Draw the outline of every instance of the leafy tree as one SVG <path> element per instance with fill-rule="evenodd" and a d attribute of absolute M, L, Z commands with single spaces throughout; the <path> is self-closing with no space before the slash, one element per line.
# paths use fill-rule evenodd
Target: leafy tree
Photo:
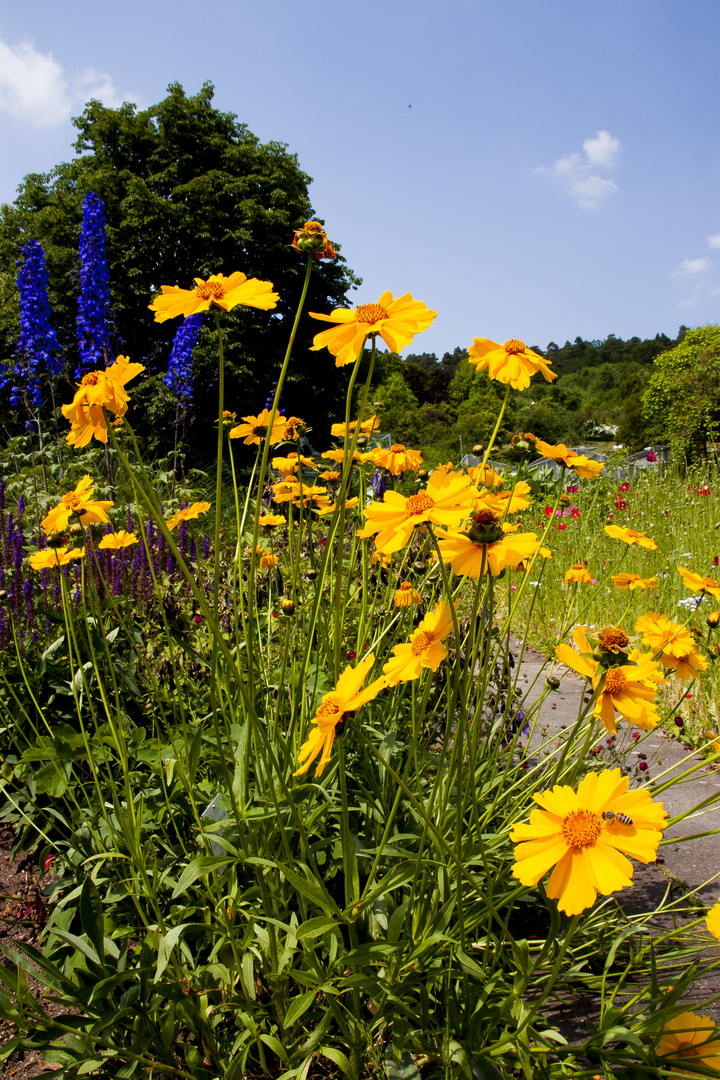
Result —
<path fill-rule="evenodd" d="M 380 419 L 382 431 L 390 433 L 394 441 L 420 447 L 422 426 L 417 399 L 407 385 L 401 373 L 394 371 L 387 380 L 378 386 L 374 393 L 376 406 Z"/>
<path fill-rule="evenodd" d="M 305 262 L 291 249 L 292 230 L 314 214 L 308 196 L 309 178 L 283 143 L 262 144 L 234 115 L 212 107 L 213 87 L 207 82 L 199 93 L 188 98 L 179 84 L 171 84 L 166 99 L 139 113 L 131 103 L 114 110 L 92 100 L 74 122 L 79 132 L 75 147 L 78 157 L 46 174 L 25 177 L 15 202 L 0 209 L 0 357 L 9 357 L 18 335 L 18 300 L 15 264 L 21 245 L 30 238 L 43 242 L 50 276 L 49 296 L 69 370 L 78 365 L 75 333 L 78 287 L 78 245 L 83 197 L 92 190 L 104 201 L 107 218 L 107 247 L 114 318 L 113 349 L 147 365 L 148 375 L 142 390 L 133 394 L 134 405 L 145 403 L 145 433 L 158 445 L 170 442 L 174 400 L 161 384 L 177 323 L 154 324 L 148 305 L 163 283 L 192 287 L 193 277 L 237 270 L 272 282 L 281 299 L 272 314 L 237 308 L 223 319 L 227 360 L 227 403 L 240 413 L 257 413 L 274 387 L 301 286 Z M 329 353 L 307 353 L 316 326 L 306 319 L 295 347 L 295 358 L 285 397 L 288 410 L 319 426 L 339 410 L 348 373 L 338 372 Z M 308 310 L 325 312 L 345 302 L 347 290 L 358 282 L 342 261 L 316 263 L 310 286 Z M 212 320 L 207 321 L 196 355 L 196 427 L 212 431 L 216 354 Z M 140 422 L 139 408 L 133 407 L 133 422 Z"/>
<path fill-rule="evenodd" d="M 690 453 L 699 442 L 704 444 L 709 433 L 716 434 L 720 427 L 720 325 L 710 325 L 686 331 L 680 343 L 656 358 L 648 385 L 643 397 L 643 412 L 654 440 L 671 442 L 675 451 L 684 454 Z"/>

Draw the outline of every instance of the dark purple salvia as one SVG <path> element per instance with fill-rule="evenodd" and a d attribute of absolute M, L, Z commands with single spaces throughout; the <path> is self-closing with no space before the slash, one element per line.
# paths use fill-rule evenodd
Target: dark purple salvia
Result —
<path fill-rule="evenodd" d="M 56 334 L 50 322 L 51 311 L 47 295 L 48 277 L 44 252 L 41 244 L 31 239 L 21 249 L 23 260 L 17 262 L 18 270 L 17 283 L 20 296 L 20 334 L 15 351 L 14 365 L 4 373 L 0 368 L 0 388 L 12 380 L 10 403 L 13 409 L 24 403 L 29 407 L 36 409 L 42 405 L 40 377 L 43 372 L 56 376 L 60 370 L 59 347 Z"/>
<path fill-rule="evenodd" d="M 109 270 L 105 251 L 106 223 L 103 201 L 93 192 L 88 192 L 83 201 L 83 217 L 79 248 L 80 270 L 80 294 L 78 298 L 77 330 L 80 362 L 74 374 L 79 379 L 88 371 L 101 367 L 113 362 L 110 349 L 111 333 L 111 297 L 109 285 Z"/>
<path fill-rule="evenodd" d="M 178 399 L 178 412 L 183 414 L 191 408 L 193 393 L 192 362 L 192 353 L 199 337 L 202 325 L 202 315 L 198 313 L 185 318 L 176 332 L 169 360 L 168 372 L 163 376 L 163 381 Z"/>

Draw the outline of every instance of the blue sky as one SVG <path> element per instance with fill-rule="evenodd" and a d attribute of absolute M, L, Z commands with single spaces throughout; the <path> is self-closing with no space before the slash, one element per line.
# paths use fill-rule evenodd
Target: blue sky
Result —
<path fill-rule="evenodd" d="M 521 339 L 544 347 L 551 340 L 677 333 L 678 326 L 720 322 L 720 141 L 718 137 L 720 6 L 716 0 L 367 0 L 271 0 L 215 5 L 179 0 L 109 4 L 79 0 L 35 0 L 30 4 L 6 5 L 0 21 L 0 201 L 11 201 L 22 177 L 72 157 L 72 117 L 92 95 L 113 106 L 130 99 L 145 108 L 161 99 L 172 80 L 194 94 L 207 79 L 214 82 L 216 107 L 233 112 L 263 141 L 285 142 L 314 179 L 310 193 L 316 210 L 363 284 L 353 299 L 359 303 L 376 300 L 382 291 L 411 292 L 439 314 L 412 349 L 438 352 L 471 344 L 474 336 Z M 178 269 L 178 282 L 195 271 Z"/>

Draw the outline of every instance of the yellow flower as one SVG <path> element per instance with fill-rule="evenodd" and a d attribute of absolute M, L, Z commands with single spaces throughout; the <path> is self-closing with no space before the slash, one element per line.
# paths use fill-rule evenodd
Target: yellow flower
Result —
<path fill-rule="evenodd" d="M 455 473 L 448 475 L 435 471 L 431 476 L 426 489 L 408 498 L 395 491 L 386 491 L 383 502 L 373 502 L 365 510 L 367 524 L 359 535 L 363 537 L 378 533 L 375 542 L 377 551 L 396 552 L 408 542 L 415 527 L 425 522 L 432 522 L 450 527 L 459 525 L 463 517 L 469 515 L 474 495 L 469 477 Z"/>
<path fill-rule="evenodd" d="M 658 1056 L 676 1059 L 684 1065 L 673 1070 L 683 1075 L 699 1075 L 695 1066 L 720 1072 L 720 1040 L 713 1038 L 717 1027 L 711 1018 L 687 1011 L 682 1013 L 665 1024 L 657 1049 Z"/>
<path fill-rule="evenodd" d="M 665 681 L 659 667 L 650 654 L 641 655 L 635 650 L 627 657 L 628 663 L 607 667 L 597 661 L 583 626 L 577 626 L 572 633 L 579 652 L 562 643 L 555 650 L 558 660 L 592 682 L 593 690 L 597 695 L 593 716 L 601 720 L 610 734 L 616 734 L 615 711 L 619 712 L 627 721 L 644 730 L 652 730 L 660 720 L 655 707 L 656 685 Z M 611 636 L 605 631 L 599 636 L 598 645 L 603 651 L 616 653 L 630 642 L 626 633 L 618 628 L 610 628 L 613 632 Z M 622 641 L 618 649 L 618 634 L 622 635 Z"/>
<path fill-rule="evenodd" d="M 299 464 L 311 468 L 315 468 L 314 463 L 312 458 L 306 457 L 293 452 L 284 457 L 274 457 L 271 462 L 272 467 L 278 471 L 284 476 L 291 475 L 298 472 Z"/>
<path fill-rule="evenodd" d="M 74 490 L 64 495 L 60 504 L 52 509 L 43 520 L 41 524 L 47 535 L 53 532 L 63 532 L 69 523 L 71 516 L 76 515 L 83 526 L 94 523 L 105 522 L 109 520 L 105 511 L 114 504 L 110 501 L 100 501 L 92 500 L 91 496 L 94 489 L 93 481 L 89 475 L 85 475 L 80 481 Z"/>
<path fill-rule="evenodd" d="M 385 291 L 377 303 L 360 305 L 355 309 L 336 308 L 330 315 L 310 313 L 311 317 L 323 321 L 340 324 L 316 335 L 311 350 L 316 351 L 327 348 L 335 358 L 337 367 L 356 361 L 361 353 L 367 337 L 379 334 L 392 352 L 398 352 L 406 345 L 412 342 L 414 335 L 427 328 L 435 318 L 436 312 L 429 310 L 421 301 L 415 301 L 409 292 L 394 300 L 391 292 Z"/>
<path fill-rule="evenodd" d="M 267 409 L 263 409 L 261 413 L 256 416 L 249 415 L 242 418 L 245 422 L 231 429 L 228 436 L 232 439 L 243 439 L 245 445 L 260 444 L 268 434 L 271 412 Z M 276 412 L 269 438 L 270 445 L 285 441 L 286 425 L 286 418 Z"/>
<path fill-rule="evenodd" d="M 420 604 L 422 602 L 420 594 L 417 590 L 413 588 L 412 582 L 405 580 L 399 587 L 394 596 L 394 605 L 397 607 L 406 607 Z"/>
<path fill-rule="evenodd" d="M 715 600 L 720 600 L 720 584 L 712 578 L 704 577 L 694 573 L 679 565 L 678 569 L 682 577 L 687 588 L 692 591 L 710 594 Z"/>
<path fill-rule="evenodd" d="M 47 549 L 35 553 L 29 556 L 29 561 L 30 565 L 33 569 L 38 571 L 55 567 L 68 565 L 71 561 L 84 557 L 86 553 L 86 548 L 74 548 L 69 550 L 65 547 L 54 549 Z"/>
<path fill-rule="evenodd" d="M 656 550 L 657 546 L 656 542 L 644 533 L 628 528 L 624 529 L 615 525 L 605 526 L 605 531 L 610 537 L 622 540 L 629 545 L 637 544 L 648 550 Z"/>
<path fill-rule="evenodd" d="M 121 355 L 104 371 L 89 372 L 82 378 L 71 404 L 62 406 L 62 414 L 71 422 L 71 430 L 66 437 L 67 442 L 77 447 L 85 446 L 93 437 L 106 444 L 108 439 L 106 413 L 113 413 L 115 425 L 121 423 L 130 399 L 124 385 L 145 369 L 141 364 L 131 363 L 127 357 Z"/>
<path fill-rule="evenodd" d="M 552 558 L 552 552 L 550 548 L 544 547 L 540 547 L 539 551 L 539 555 L 544 559 L 548 559 Z"/>
<path fill-rule="evenodd" d="M 273 493 L 272 501 L 276 503 L 288 502 L 294 499 L 300 492 L 300 485 L 294 480 L 284 480 L 271 485 Z"/>
<path fill-rule="evenodd" d="M 670 620 L 667 616 L 652 612 L 648 612 L 637 620 L 635 628 L 637 632 L 642 634 L 642 641 L 653 649 L 655 653 L 662 653 L 660 658 L 663 663 L 668 659 L 683 656 L 690 652 L 695 651 L 695 641 L 692 635 L 681 625 Z"/>
<path fill-rule="evenodd" d="M 707 930 L 720 942 L 720 900 L 708 913 L 706 921 Z"/>
<path fill-rule="evenodd" d="M 99 543 L 98 548 L 104 550 L 118 550 L 138 543 L 138 539 L 134 533 L 130 533 L 124 530 L 117 531 L 119 532 L 109 534 L 103 537 Z"/>
<path fill-rule="evenodd" d="M 340 479 L 341 475 L 340 471 L 334 470 L 326 470 L 318 474 L 320 475 L 318 478 L 330 483 L 334 482 Z"/>
<path fill-rule="evenodd" d="M 313 718 L 314 727 L 305 743 L 301 746 L 298 756 L 300 767 L 293 775 L 297 776 L 306 772 L 314 759 L 320 754 L 320 759 L 316 767 L 316 776 L 320 776 L 325 766 L 329 762 L 338 726 L 343 722 L 346 714 L 354 712 L 376 696 L 387 685 L 385 679 L 381 678 L 368 685 L 363 691 L 360 688 L 375 659 L 374 654 L 370 654 L 354 668 L 348 666 L 340 676 L 334 690 L 323 696 L 322 701 Z"/>
<path fill-rule="evenodd" d="M 483 466 L 473 466 L 468 469 L 468 474 L 478 486 L 493 487 L 503 486 L 504 478 L 487 464 Z"/>
<path fill-rule="evenodd" d="M 598 893 L 606 896 L 632 884 L 633 867 L 625 855 L 644 863 L 654 862 L 667 818 L 662 803 L 654 803 L 645 789 L 630 791 L 630 781 L 616 769 L 605 769 L 600 773 L 590 773 L 580 781 L 577 791 L 564 784 L 532 796 L 541 809 L 531 810 L 529 823 L 516 825 L 509 837 L 516 844 L 513 874 L 523 885 L 535 885 L 554 866 L 547 888 L 547 895 L 558 902 L 558 907 L 569 915 L 578 915 L 594 904 Z M 619 815 L 628 817 L 633 824 L 623 824 Z"/>
<path fill-rule="evenodd" d="M 439 537 L 438 541 L 444 563 L 449 563 L 458 575 L 476 579 L 483 573 L 489 572 L 496 577 L 507 567 L 514 568 L 533 555 L 538 547 L 537 536 L 533 533 L 510 533 L 492 543 L 486 544 L 474 541 L 466 532 L 452 532 Z"/>
<path fill-rule="evenodd" d="M 285 516 L 273 514 L 267 514 L 265 515 L 261 515 L 259 519 L 259 525 L 262 527 L 272 527 L 284 525 L 286 524 Z"/>
<path fill-rule="evenodd" d="M 271 552 L 265 551 L 260 554 L 259 565 L 260 569 L 271 569 L 278 565 L 279 561 L 279 557 Z"/>
<path fill-rule="evenodd" d="M 155 312 L 155 321 L 162 322 L 181 315 L 185 317 L 215 307 L 228 311 L 239 304 L 265 310 L 274 308 L 280 296 L 272 291 L 272 283 L 246 277 L 244 273 L 234 272 L 228 278 L 222 274 L 212 275 L 206 280 L 195 277 L 195 288 L 189 290 L 174 286 L 162 286 L 162 294 L 149 305 L 149 309 Z"/>
<path fill-rule="evenodd" d="M 568 583 L 592 583 L 592 577 L 582 563 L 576 563 L 565 573 L 564 580 Z"/>
<path fill-rule="evenodd" d="M 447 650 L 441 642 L 452 630 L 452 614 L 449 606 L 440 601 L 436 605 L 433 611 L 427 614 L 411 636 L 409 642 L 396 645 L 391 659 L 382 667 L 388 686 L 394 686 L 401 681 L 409 681 L 419 678 L 424 668 L 428 668 L 434 672 L 447 655 Z"/>
<path fill-rule="evenodd" d="M 308 432 L 307 423 L 300 418 L 292 416 L 286 419 L 285 440 L 295 442 Z"/>
<path fill-rule="evenodd" d="M 469 362 L 476 366 L 477 371 L 487 370 L 490 378 L 512 386 L 515 390 L 523 390 L 529 388 L 531 376 L 540 371 L 547 382 L 552 382 L 558 375 L 550 370 L 550 363 L 537 353 L 527 348 L 523 341 L 511 338 L 502 345 L 489 339 L 475 337 L 473 345 L 469 349 Z"/>
<path fill-rule="evenodd" d="M 558 465 L 563 465 L 585 480 L 594 480 L 600 471 L 606 467 L 602 461 L 593 461 L 584 454 L 576 454 L 574 450 L 569 450 L 564 443 L 560 443 L 556 446 L 542 441 L 542 439 L 535 439 L 535 448 L 540 455 L 558 463 Z"/>
<path fill-rule="evenodd" d="M 392 444 L 389 449 L 381 448 L 371 451 L 370 457 L 373 463 L 386 469 L 396 476 L 406 471 L 417 471 L 423 459 L 421 452 L 405 448 L 403 444 Z"/>
<path fill-rule="evenodd" d="M 320 516 L 327 515 L 334 512 L 337 505 L 330 502 L 329 499 L 325 500 L 319 498 L 315 500 L 314 510 L 315 508 Z M 359 496 L 344 500 L 344 506 L 345 512 L 354 509 L 359 505 Z"/>
<path fill-rule="evenodd" d="M 530 506 L 530 500 L 526 497 L 531 491 L 530 485 L 523 481 L 517 481 L 511 490 L 494 492 L 484 490 L 479 493 L 476 504 L 476 508 L 487 507 L 492 509 L 502 517 L 526 509 Z"/>
<path fill-rule="evenodd" d="M 293 505 L 299 508 L 301 501 L 304 507 L 320 510 L 330 511 L 334 509 L 327 494 L 327 489 L 319 485 L 307 486 L 302 486 L 302 489 L 299 485 L 292 497 Z"/>
<path fill-rule="evenodd" d="M 326 451 L 321 454 L 321 458 L 340 464 L 345 461 L 346 451 L 342 449 L 334 449 Z M 372 452 L 362 453 L 356 449 L 353 453 L 352 458 L 354 463 L 363 464 L 369 460 L 371 460 Z"/>
<path fill-rule="evenodd" d="M 360 430 L 362 434 L 368 436 L 380 427 L 380 421 L 377 415 L 373 414 L 372 416 L 360 424 Z M 345 422 L 331 424 L 331 435 L 335 437 L 345 438 Z M 349 423 L 348 433 L 351 437 L 354 433 L 358 422 L 354 420 Z"/>
<path fill-rule="evenodd" d="M 189 507 L 182 509 L 171 518 L 166 520 L 166 524 L 169 531 L 171 531 L 179 525 L 182 521 L 186 521 L 197 518 L 200 514 L 205 512 L 210 509 L 210 502 L 195 502 Z"/>
<path fill-rule="evenodd" d="M 295 250 L 305 253 L 311 253 L 318 259 L 326 258 L 331 259 L 336 258 L 336 253 L 320 222 L 312 220 L 306 222 L 302 228 L 294 230 L 292 245 Z"/>
<path fill-rule="evenodd" d="M 657 583 L 655 575 L 649 579 L 643 579 L 640 575 L 631 573 L 622 573 L 611 577 L 617 589 L 634 591 L 638 590 L 652 589 L 657 587 Z"/>

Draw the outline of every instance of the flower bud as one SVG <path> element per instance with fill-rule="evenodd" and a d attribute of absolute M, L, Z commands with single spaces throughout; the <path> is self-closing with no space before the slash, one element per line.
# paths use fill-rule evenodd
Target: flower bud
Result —
<path fill-rule="evenodd" d="M 560 686 L 560 680 L 556 677 L 551 675 L 546 677 L 545 684 L 552 690 L 557 690 Z"/>
<path fill-rule="evenodd" d="M 479 444 L 474 445 L 472 451 L 475 456 L 479 456 L 482 455 L 484 448 L 483 444 L 477 443 Z"/>
<path fill-rule="evenodd" d="M 291 599 L 285 598 L 280 603 L 280 607 L 283 615 L 291 616 L 295 613 L 296 607 L 295 602 Z"/>
<path fill-rule="evenodd" d="M 335 258 L 336 253 L 331 244 L 324 229 L 318 221 L 308 221 L 301 229 L 295 230 L 292 246 L 298 251 L 315 254 L 317 258 Z"/>
<path fill-rule="evenodd" d="M 53 548 L 64 547 L 66 540 L 64 533 L 60 532 L 53 532 L 48 535 L 46 542 L 48 547 Z"/>
<path fill-rule="evenodd" d="M 499 517 L 491 511 L 482 509 L 473 515 L 470 526 L 465 533 L 473 543 L 481 545 L 488 545 L 496 543 L 503 538 L 503 532 Z"/>
<path fill-rule="evenodd" d="M 74 523 L 69 526 L 69 530 L 68 530 L 71 535 L 76 536 L 82 534 L 83 530 L 82 526 L 78 523 Z"/>
<path fill-rule="evenodd" d="M 306 576 L 308 580 L 313 581 L 317 579 L 318 575 L 318 571 L 311 568 L 306 571 Z"/>
<path fill-rule="evenodd" d="M 714 611 L 707 615 L 706 621 L 707 625 L 712 629 L 717 628 L 720 623 L 720 611 Z"/>

